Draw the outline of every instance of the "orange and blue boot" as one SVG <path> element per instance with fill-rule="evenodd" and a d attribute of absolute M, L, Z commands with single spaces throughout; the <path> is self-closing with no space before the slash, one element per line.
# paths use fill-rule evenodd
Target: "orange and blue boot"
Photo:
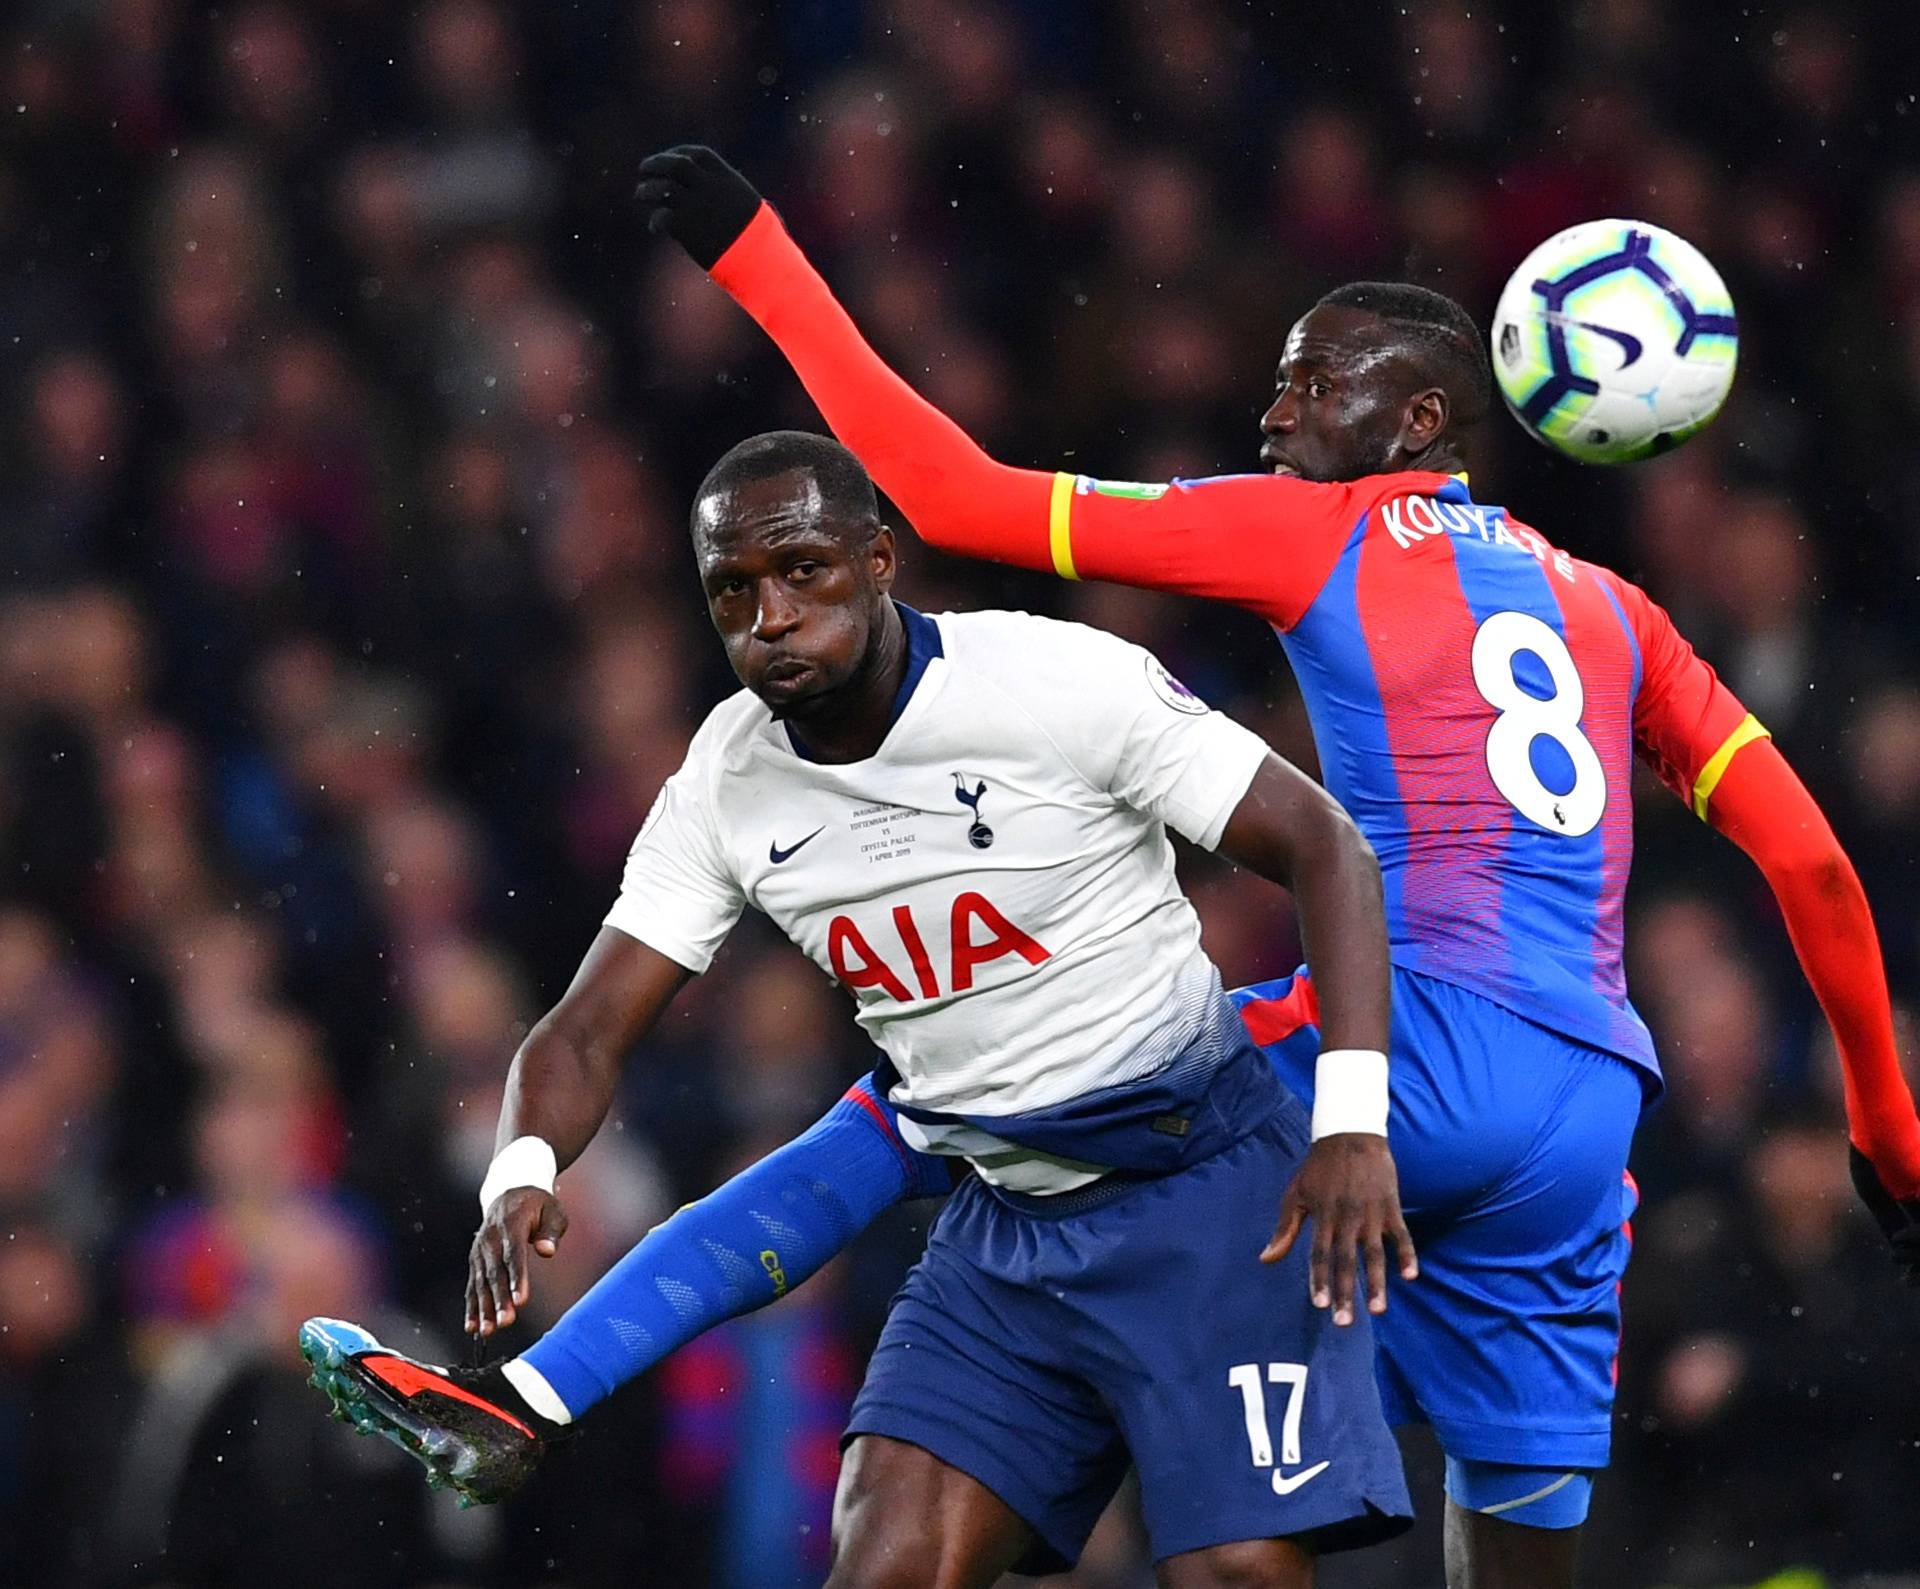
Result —
<path fill-rule="evenodd" d="M 353 1424 L 360 1433 L 381 1435 L 413 1455 L 426 1469 L 429 1486 L 454 1489 L 463 1505 L 495 1503 L 508 1497 L 526 1481 L 561 1428 L 533 1411 L 505 1377 L 498 1362 L 483 1368 L 442 1367 L 421 1362 L 386 1348 L 366 1329 L 344 1320 L 316 1316 L 302 1324 L 298 1345 L 313 1371 L 309 1382 L 329 1395 L 335 1418 Z"/>

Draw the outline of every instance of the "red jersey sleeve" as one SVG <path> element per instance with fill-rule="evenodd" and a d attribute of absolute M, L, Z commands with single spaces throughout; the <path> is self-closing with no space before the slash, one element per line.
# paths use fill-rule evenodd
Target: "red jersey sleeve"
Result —
<path fill-rule="evenodd" d="M 1281 628 L 1292 628 L 1318 595 L 1376 492 L 1372 484 L 1320 484 L 1267 475 L 1234 475 L 1147 485 L 1064 475 L 1057 476 L 1050 511 L 1050 550 L 1055 571 L 1068 578 L 1089 578 L 1222 600 L 1248 609 Z"/>
<path fill-rule="evenodd" d="M 855 454 L 923 539 L 939 548 L 1075 578 L 1092 578 L 1231 601 L 1287 628 L 1299 619 L 1324 583 L 1380 482 L 1328 486 L 1256 474 L 1143 486 L 1001 465 L 889 368 L 870 346 L 770 208 L 765 206 L 713 268 L 712 277 L 752 315 L 780 347 L 837 437 Z"/>
<path fill-rule="evenodd" d="M 1777 900 L 1797 958 L 1833 1030 L 1841 1061 L 1850 1140 L 1874 1165 L 1886 1190 L 1901 1200 L 1920 1195 L 1920 1121 L 1899 1061 L 1881 949 L 1864 890 L 1822 811 L 1760 725 L 1678 632 L 1667 614 L 1635 587 L 1608 575 L 1639 640 L 1644 673 L 1634 715 L 1638 748 L 1672 789 L 1755 860 Z"/>
<path fill-rule="evenodd" d="M 1638 587 L 1611 574 L 1601 574 L 1619 599 L 1640 651 L 1643 675 L 1633 714 L 1637 750 L 1673 792 L 1707 819 L 1713 790 L 1740 749 L 1767 733 L 1678 631 L 1669 615 Z"/>
<path fill-rule="evenodd" d="M 763 204 L 754 219 L 714 265 L 711 274 L 777 343 L 834 433 L 930 544 L 1035 569 L 1051 568 L 1047 515 L 1056 477 L 1050 472 L 1011 468 L 990 458 L 962 429 L 908 386 L 874 351 L 791 238 L 771 207 Z"/>

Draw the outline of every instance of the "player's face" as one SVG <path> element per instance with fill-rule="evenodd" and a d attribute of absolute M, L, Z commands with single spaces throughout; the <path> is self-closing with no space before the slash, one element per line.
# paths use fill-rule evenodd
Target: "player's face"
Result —
<path fill-rule="evenodd" d="M 892 532 L 874 524 L 838 525 L 828 519 L 817 482 L 808 472 L 797 470 L 716 493 L 702 500 L 697 509 L 695 551 L 710 613 L 739 681 L 782 716 L 819 708 L 863 671 L 895 569 Z"/>
<path fill-rule="evenodd" d="M 1277 371 L 1275 399 L 1261 420 L 1261 461 L 1274 472 L 1321 482 L 1349 481 L 1400 467 L 1409 405 L 1422 383 L 1419 374 L 1393 344 L 1391 329 L 1373 312 L 1324 304 L 1311 311 L 1291 328 Z"/>

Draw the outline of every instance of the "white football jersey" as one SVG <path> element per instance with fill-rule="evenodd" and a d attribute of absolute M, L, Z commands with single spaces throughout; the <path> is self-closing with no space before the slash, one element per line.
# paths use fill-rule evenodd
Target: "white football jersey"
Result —
<path fill-rule="evenodd" d="M 856 998 L 858 1019 L 900 1074 L 892 1102 L 974 1117 L 1021 1114 L 1156 1073 L 1196 1040 L 1219 1009 L 1220 978 L 1200 947 L 1198 918 L 1177 885 L 1167 826 L 1211 849 L 1267 752 L 1264 742 L 1185 691 L 1147 651 L 1098 630 L 1010 611 L 923 616 L 906 608 L 912 690 L 875 755 L 837 766 L 809 760 L 757 696 L 742 690 L 712 711 L 638 833 L 609 923 L 693 971 L 703 971 L 747 903 L 759 909 Z M 988 1178 L 1026 1190 L 1062 1190 L 1094 1176 L 995 1173 L 994 1139 L 971 1127 L 918 1127 L 902 1118 L 915 1145 L 969 1156 Z"/>

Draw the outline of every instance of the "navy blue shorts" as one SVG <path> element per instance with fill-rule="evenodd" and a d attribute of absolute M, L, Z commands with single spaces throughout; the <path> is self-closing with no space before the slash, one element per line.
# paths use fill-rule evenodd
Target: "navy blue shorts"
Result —
<path fill-rule="evenodd" d="M 1392 1422 L 1428 1421 L 1450 1458 L 1521 1466 L 1593 1470 L 1607 1465 L 1621 1323 L 1621 1288 L 1631 1243 L 1625 1226 L 1637 1198 L 1625 1164 L 1647 1086 L 1633 1064 L 1548 1030 L 1478 994 L 1415 972 L 1394 973 L 1389 1132 L 1407 1220 L 1420 1257 L 1420 1279 L 1391 1287 L 1389 1310 L 1375 1324 L 1383 1402 Z M 1310 1098 L 1318 1033 L 1301 1024 L 1264 1048 L 1282 1081 Z M 1237 991 L 1233 996 L 1260 1031 L 1256 1004 L 1275 1010 L 1301 1009 L 1298 977 Z"/>
<path fill-rule="evenodd" d="M 1369 1320 L 1338 1329 L 1308 1299 L 1305 1241 L 1280 1265 L 1257 1262 L 1306 1145 L 1305 1115 L 1291 1098 L 1267 1123 L 1218 1154 L 1174 1174 L 1040 1200 L 1001 1193 L 972 1178 L 955 1193 L 933 1228 L 926 1253 L 895 1298 L 845 1437 L 876 1434 L 912 1443 L 980 1481 L 1032 1526 L 1042 1544 L 1017 1570 L 1036 1574 L 1070 1567 L 1130 1464 L 1138 1469 L 1144 1517 L 1155 1560 L 1221 1543 L 1292 1536 L 1318 1551 L 1362 1546 L 1401 1532 L 1412 1516 L 1398 1453 L 1381 1409 Z"/>

